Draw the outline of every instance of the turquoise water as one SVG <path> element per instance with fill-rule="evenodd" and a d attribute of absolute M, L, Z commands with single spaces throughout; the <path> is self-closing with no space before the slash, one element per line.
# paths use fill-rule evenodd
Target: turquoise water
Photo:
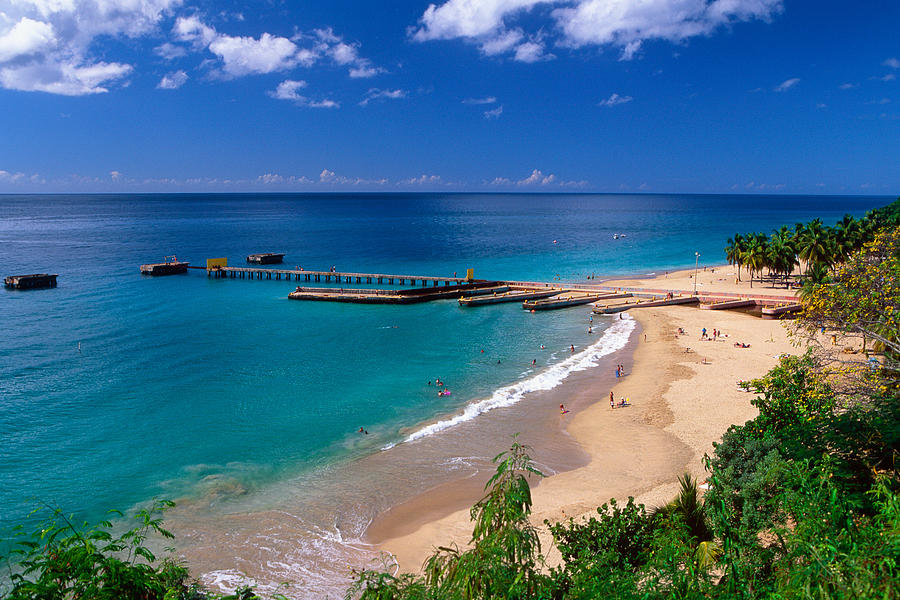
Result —
<path fill-rule="evenodd" d="M 534 377 L 569 358 L 569 344 L 587 352 L 586 309 L 531 314 L 511 305 L 464 309 L 449 301 L 400 307 L 294 302 L 285 298 L 296 282 L 207 279 L 200 270 L 184 276 L 149 278 L 140 276 L 137 265 L 173 254 L 200 266 L 209 257 L 225 256 L 237 266 L 252 252 L 286 252 L 285 264 L 312 269 L 447 275 L 473 267 L 477 277 L 582 281 L 589 275 L 644 273 L 693 265 L 697 250 L 702 264 L 724 263 L 722 248 L 733 232 L 762 231 L 818 216 L 829 222 L 888 203 L 891 198 L 855 197 L 375 194 L 371 195 L 214 195 L 0 196 L 0 274 L 59 272 L 58 289 L 0 294 L 0 528 L 22 522 L 36 499 L 92 519 L 111 507 L 127 508 L 153 497 L 201 498 L 215 482 L 225 481 L 245 494 L 259 493 L 400 443 L 433 421 L 461 414 L 464 407 L 491 397 L 499 389 Z M 427 381 L 446 380 L 454 394 L 439 398 Z M 607 325 L 597 322 L 597 339 Z"/>

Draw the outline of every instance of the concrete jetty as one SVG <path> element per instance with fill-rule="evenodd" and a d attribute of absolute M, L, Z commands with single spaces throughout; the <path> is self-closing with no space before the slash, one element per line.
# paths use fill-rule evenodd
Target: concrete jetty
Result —
<path fill-rule="evenodd" d="M 593 303 L 602 298 L 604 294 L 596 294 L 572 292 L 564 292 L 548 298 L 529 300 L 525 300 L 521 307 L 526 310 L 552 310 Z"/>
<path fill-rule="evenodd" d="M 534 291 L 526 290 L 514 290 L 494 295 L 486 295 L 475 297 L 468 297 L 460 298 L 458 302 L 460 306 L 478 306 L 503 303 L 546 298 L 558 295 L 562 290 L 556 289 Z"/>
<path fill-rule="evenodd" d="M 638 299 L 634 301 L 627 300 L 624 302 L 620 303 L 594 307 L 593 312 L 597 314 L 612 314 L 625 311 L 634 308 L 643 308 L 674 305 L 689 304 L 699 304 L 699 298 L 693 297 L 680 297 L 672 298 L 652 299 L 648 300 Z"/>
<path fill-rule="evenodd" d="M 711 310 L 722 310 L 744 308 L 754 307 L 757 305 L 757 301 L 752 299 L 739 299 L 737 300 L 715 300 L 710 303 L 704 303 L 700 305 L 700 309 Z"/>
<path fill-rule="evenodd" d="M 761 310 L 763 318 L 778 318 L 784 315 L 796 313 L 802 310 L 802 305 L 797 303 L 792 304 L 788 304 L 777 306 L 763 306 Z"/>
<path fill-rule="evenodd" d="M 140 272 L 145 275 L 156 276 L 160 276 L 186 273 L 190 262 L 178 261 L 175 255 L 164 257 L 164 262 L 158 263 L 142 264 L 140 267 Z"/>
<path fill-rule="evenodd" d="M 6 287 L 14 289 L 36 289 L 56 287 L 58 274 L 50 274 L 43 273 L 39 274 L 33 274 L 6 276 L 4 282 Z"/>
<path fill-rule="evenodd" d="M 285 255 L 284 253 L 270 253 L 261 253 L 248 255 L 246 259 L 248 263 L 263 264 L 273 264 L 282 263 Z"/>
<path fill-rule="evenodd" d="M 328 288 L 316 287 L 310 288 L 298 287 L 288 295 L 289 299 L 296 300 L 340 302 L 370 304 L 410 304 L 445 299 L 457 299 L 466 294 L 476 293 L 483 289 L 497 288 L 498 282 L 474 282 L 461 284 L 427 288 L 417 288 L 397 290 Z"/>

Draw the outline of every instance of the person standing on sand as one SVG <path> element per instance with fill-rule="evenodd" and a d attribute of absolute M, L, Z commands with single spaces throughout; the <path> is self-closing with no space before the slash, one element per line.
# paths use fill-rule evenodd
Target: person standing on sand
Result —
<path fill-rule="evenodd" d="M 615 407 L 615 403 L 614 396 L 612 391 L 610 391 L 610 405 L 611 409 L 614 409 Z"/>

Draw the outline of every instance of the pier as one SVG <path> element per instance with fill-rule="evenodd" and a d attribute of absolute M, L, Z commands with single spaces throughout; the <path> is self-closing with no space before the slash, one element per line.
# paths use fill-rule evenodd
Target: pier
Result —
<path fill-rule="evenodd" d="M 246 259 L 248 263 L 263 264 L 273 264 L 282 263 L 285 255 L 284 253 L 270 253 L 261 253 L 248 255 Z"/>
<path fill-rule="evenodd" d="M 165 275 L 185 272 L 189 269 L 204 269 L 208 278 L 223 279 L 270 280 L 302 283 L 288 297 L 295 300 L 380 304 L 408 304 L 445 299 L 457 299 L 460 306 L 472 307 L 520 301 L 523 309 L 533 311 L 558 309 L 590 304 L 595 314 L 612 314 L 636 308 L 676 305 L 695 305 L 708 310 L 739 310 L 760 307 L 763 318 L 776 318 L 798 312 L 800 308 L 795 295 L 719 292 L 700 292 L 681 289 L 656 289 L 605 285 L 601 283 L 528 281 L 505 280 L 489 281 L 474 278 L 472 270 L 468 270 L 465 277 L 399 274 L 308 270 L 251 266 L 229 267 L 226 258 L 208 259 L 205 267 L 192 266 L 171 256 L 162 263 L 141 265 L 141 272 L 150 275 Z M 285 255 L 278 253 L 248 255 L 247 260 L 263 264 L 281 260 Z M 405 289 L 358 287 L 364 285 L 411 286 Z M 332 287 L 301 285 L 304 283 L 331 284 Z"/>
<path fill-rule="evenodd" d="M 462 285 L 476 280 L 458 277 L 441 277 L 417 275 L 397 275 L 391 274 L 321 271 L 311 271 L 291 269 L 276 269 L 252 267 L 232 267 L 224 266 L 207 269 L 207 276 L 213 278 L 225 278 L 281 280 L 312 282 L 359 284 L 420 285 L 424 287 L 430 284 L 435 287 L 439 285 Z"/>
<path fill-rule="evenodd" d="M 457 299 L 466 295 L 476 295 L 483 292 L 488 293 L 497 287 L 498 282 L 474 282 L 461 284 L 397 290 L 327 288 L 317 287 L 309 288 L 297 287 L 295 291 L 289 294 L 288 298 L 293 300 L 324 301 L 369 304 L 411 304 L 443 299 Z"/>
<path fill-rule="evenodd" d="M 39 274 L 31 274 L 11 276 L 4 277 L 5 286 L 9 288 L 22 290 L 27 289 L 36 289 L 56 287 L 58 274 L 50 274 L 43 273 Z"/>
<path fill-rule="evenodd" d="M 176 256 L 164 256 L 164 262 L 158 263 L 142 264 L 140 267 L 140 272 L 145 275 L 156 276 L 161 276 L 186 273 L 190 262 L 178 261 Z"/>

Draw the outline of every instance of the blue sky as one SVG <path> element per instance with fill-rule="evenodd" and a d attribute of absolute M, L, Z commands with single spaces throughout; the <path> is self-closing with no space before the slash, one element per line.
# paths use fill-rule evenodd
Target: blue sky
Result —
<path fill-rule="evenodd" d="M 900 3 L 895 0 L 472 0 L 364 2 L 210 2 L 186 0 L 0 0 L 0 192 L 365 191 L 381 190 L 895 194 L 900 190 Z"/>

